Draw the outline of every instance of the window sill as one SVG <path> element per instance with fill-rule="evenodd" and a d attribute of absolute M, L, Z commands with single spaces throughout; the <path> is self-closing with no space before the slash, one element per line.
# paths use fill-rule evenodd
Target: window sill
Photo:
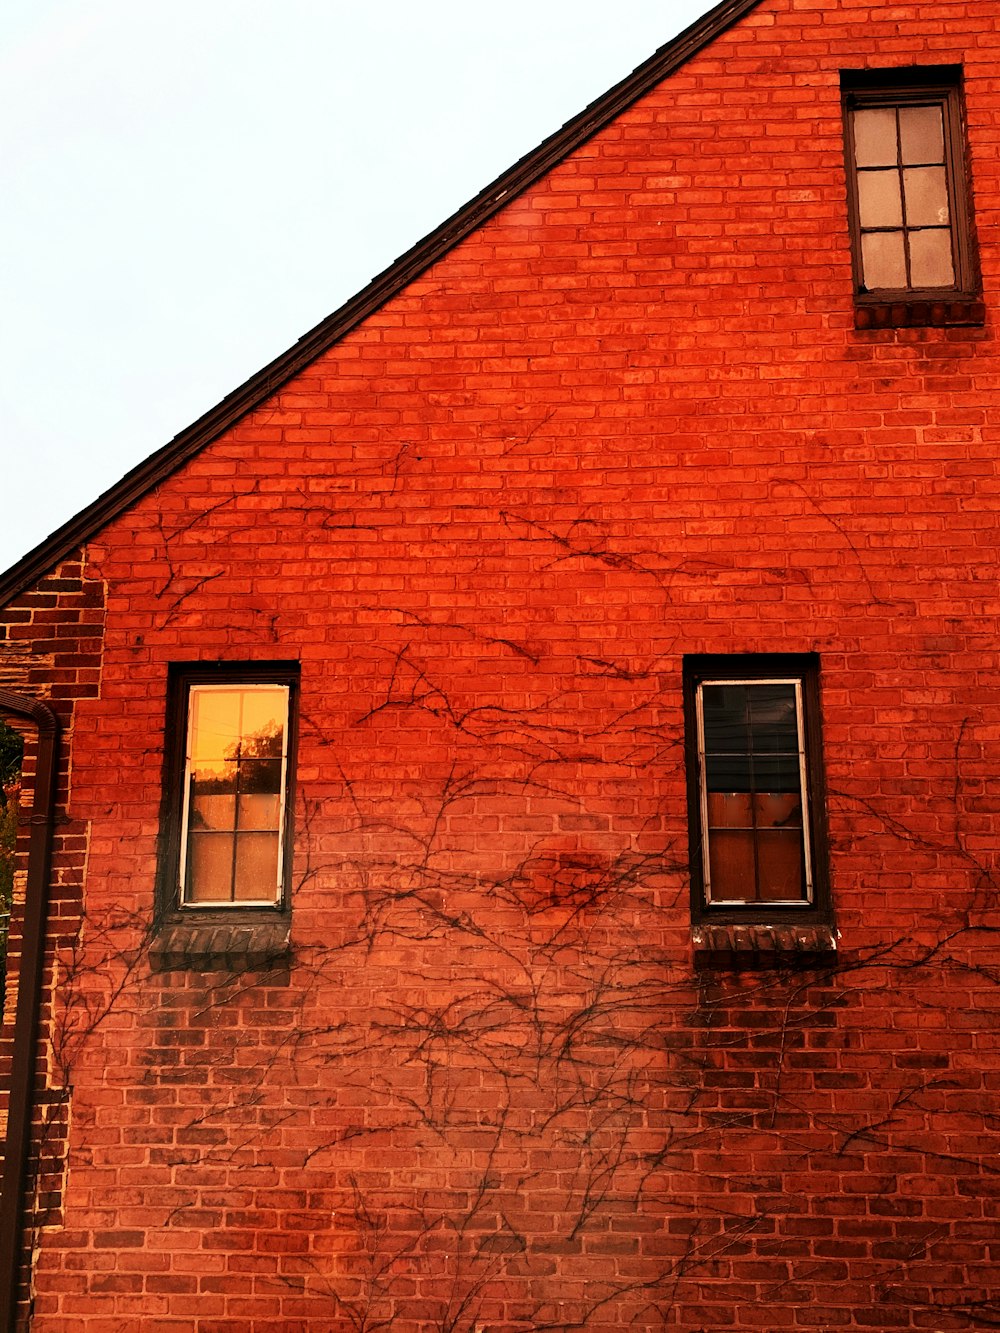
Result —
<path fill-rule="evenodd" d="M 290 923 L 287 917 L 250 922 L 245 918 L 240 921 L 198 920 L 166 922 L 157 932 L 150 947 L 150 961 L 153 972 L 174 970 L 243 972 L 269 970 L 286 961 L 290 953 Z"/>
<path fill-rule="evenodd" d="M 816 965 L 832 961 L 837 949 L 836 933 L 829 925 L 782 924 L 703 924 L 693 926 L 691 933 L 696 968 L 732 968 L 741 969 Z"/>
<path fill-rule="evenodd" d="M 856 330 L 864 331 L 891 328 L 973 326 L 985 325 L 986 309 L 982 300 L 954 300 L 907 300 L 865 303 L 856 306 L 854 324 Z"/>

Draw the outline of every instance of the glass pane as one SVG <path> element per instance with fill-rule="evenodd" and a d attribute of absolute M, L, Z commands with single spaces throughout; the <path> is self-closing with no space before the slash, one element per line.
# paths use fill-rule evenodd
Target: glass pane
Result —
<path fill-rule="evenodd" d="M 747 689 L 746 685 L 704 685 L 703 690 L 703 708 L 706 751 L 749 752 L 750 746 Z"/>
<path fill-rule="evenodd" d="M 872 233 L 862 236 L 862 265 L 864 286 L 869 290 L 906 288 L 906 272 L 902 232 L 884 233 Z"/>
<path fill-rule="evenodd" d="M 896 117 L 895 108 L 889 107 L 856 110 L 853 119 L 856 166 L 861 167 L 895 164 L 897 160 Z"/>
<path fill-rule="evenodd" d="M 253 760 L 242 759 L 238 765 L 239 775 L 239 792 L 274 793 L 280 791 L 281 771 L 281 759 Z"/>
<path fill-rule="evenodd" d="M 231 898 L 233 835 L 224 833 L 193 833 L 189 836 L 186 881 L 186 901 L 193 903 L 229 902 Z"/>
<path fill-rule="evenodd" d="M 278 852 L 279 840 L 276 833 L 250 833 L 237 835 L 235 901 L 275 901 L 277 896 L 278 874 Z"/>
<path fill-rule="evenodd" d="M 799 828 L 802 823 L 802 813 L 801 794 L 798 790 L 778 793 L 772 792 L 757 793 L 753 798 L 753 814 L 756 827 L 764 829 L 771 828 Z"/>
<path fill-rule="evenodd" d="M 753 813 L 751 805 L 752 798 L 749 792 L 713 792 L 708 795 L 707 803 L 708 809 L 708 822 L 710 828 L 740 828 L 747 829 L 753 827 Z"/>
<path fill-rule="evenodd" d="M 242 755 L 281 757 L 283 750 L 283 738 L 287 693 L 284 688 L 274 688 L 247 690 L 243 692 L 242 743 L 241 751 Z"/>
<path fill-rule="evenodd" d="M 210 830 L 232 831 L 235 827 L 236 795 L 199 794 L 199 783 L 192 783 L 192 794 L 189 815 L 189 828 L 192 832 Z"/>
<path fill-rule="evenodd" d="M 801 783 L 798 755 L 755 755 L 753 762 L 753 790 L 757 792 L 780 793 L 799 792 Z"/>
<path fill-rule="evenodd" d="M 944 144 L 942 110 L 940 106 L 900 107 L 899 112 L 899 122 L 901 159 L 903 163 L 942 163 L 944 159 Z"/>
<path fill-rule="evenodd" d="M 190 706 L 192 711 L 191 760 L 197 766 L 206 760 L 217 760 L 234 753 L 240 737 L 240 707 L 243 690 L 194 687 L 191 692 Z"/>
<path fill-rule="evenodd" d="M 778 831 L 768 830 L 759 832 L 757 850 L 761 900 L 768 901 L 794 900 L 799 902 L 804 898 L 803 853 L 802 837 L 799 831 Z"/>
<path fill-rule="evenodd" d="M 798 733 L 795 686 L 790 684 L 761 684 L 751 688 L 749 696 L 752 747 L 755 752 L 768 751 L 798 751 Z"/>
<path fill-rule="evenodd" d="M 753 833 L 749 831 L 716 831 L 711 834 L 709 845 L 710 891 L 711 901 L 733 901 L 746 902 L 753 901 L 756 896 L 755 886 Z"/>
<path fill-rule="evenodd" d="M 706 787 L 709 792 L 749 792 L 752 788 L 752 773 L 751 758 L 749 754 L 708 754 L 706 758 Z"/>
<path fill-rule="evenodd" d="M 911 227 L 947 225 L 950 220 L 945 169 L 941 167 L 908 168 L 903 173 L 907 225 Z"/>
<path fill-rule="evenodd" d="M 275 831 L 279 830 L 280 812 L 280 803 L 278 794 L 241 794 L 239 800 L 239 829 L 244 830 L 268 830 Z"/>
<path fill-rule="evenodd" d="M 916 287 L 952 287 L 955 282 L 951 245 L 951 233 L 947 228 L 909 233 L 912 284 Z"/>
<path fill-rule="evenodd" d="M 862 228 L 882 228 L 902 226 L 902 207 L 899 182 L 899 174 L 895 169 L 884 171 L 867 171 L 858 174 L 859 217 Z"/>

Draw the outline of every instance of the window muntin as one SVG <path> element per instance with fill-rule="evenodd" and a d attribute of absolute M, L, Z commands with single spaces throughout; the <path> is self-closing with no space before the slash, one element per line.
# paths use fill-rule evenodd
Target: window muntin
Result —
<path fill-rule="evenodd" d="M 288 775 L 289 685 L 276 683 L 229 682 L 188 685 L 179 861 L 179 902 L 181 906 L 242 907 L 278 905 L 282 898 Z"/>
<path fill-rule="evenodd" d="M 873 299 L 972 295 L 975 288 L 958 70 L 927 67 L 917 70 L 876 71 L 843 76 L 849 199 L 856 286 L 859 299 Z M 879 86 L 872 81 L 880 75 L 888 81 Z"/>
<path fill-rule="evenodd" d="M 696 701 L 703 888 L 705 906 L 800 905 L 813 902 L 809 820 L 809 801 L 801 681 L 797 678 L 733 678 L 710 678 L 697 683 Z"/>

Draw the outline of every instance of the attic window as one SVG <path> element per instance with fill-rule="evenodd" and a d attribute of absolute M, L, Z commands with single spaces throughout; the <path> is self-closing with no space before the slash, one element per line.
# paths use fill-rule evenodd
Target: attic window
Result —
<path fill-rule="evenodd" d="M 893 319 L 880 319 L 873 310 L 857 321 L 859 328 L 886 323 L 982 323 L 975 266 L 959 70 L 955 67 L 924 67 L 847 73 L 841 76 L 845 120 L 848 196 L 857 307 L 897 306 Z"/>

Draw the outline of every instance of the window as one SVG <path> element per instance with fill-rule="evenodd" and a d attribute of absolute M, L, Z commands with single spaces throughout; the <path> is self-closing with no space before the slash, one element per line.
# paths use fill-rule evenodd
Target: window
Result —
<path fill-rule="evenodd" d="M 846 155 L 856 295 L 858 302 L 969 300 L 977 293 L 960 89 L 960 70 L 955 67 L 924 67 L 847 73 L 841 76 L 846 134 Z"/>
<path fill-rule="evenodd" d="M 824 920 L 827 898 L 823 875 L 821 775 L 818 744 L 818 663 L 813 654 L 685 658 L 694 913 L 697 920 L 766 923 L 790 918 Z"/>
<path fill-rule="evenodd" d="M 297 670 L 281 663 L 237 668 L 227 665 L 178 667 L 172 672 L 167 791 L 169 810 L 165 824 L 167 879 L 164 907 L 168 910 L 215 909 L 222 911 L 283 907 L 288 857 L 293 701 Z"/>

